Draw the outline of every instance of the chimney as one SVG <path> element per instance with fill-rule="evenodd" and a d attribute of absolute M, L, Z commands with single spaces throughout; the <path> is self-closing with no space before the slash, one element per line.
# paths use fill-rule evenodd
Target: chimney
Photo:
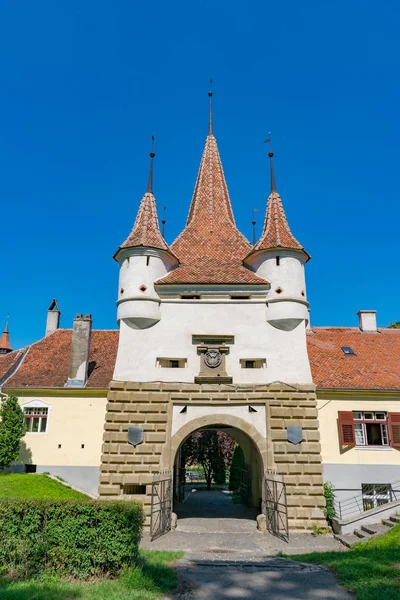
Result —
<path fill-rule="evenodd" d="M 68 376 L 68 380 L 65 387 L 83 387 L 86 385 L 88 374 L 89 358 L 92 322 L 91 314 L 82 315 L 78 314 L 74 320 L 72 335 L 69 372 Z"/>
<path fill-rule="evenodd" d="M 46 331 L 45 335 L 46 337 L 51 334 L 59 328 L 60 317 L 61 313 L 57 300 L 54 298 L 51 303 L 48 309 L 46 325 Z"/>
<path fill-rule="evenodd" d="M 361 331 L 366 332 L 377 332 L 376 315 L 377 310 L 361 310 L 357 313 L 359 321 L 359 327 Z"/>

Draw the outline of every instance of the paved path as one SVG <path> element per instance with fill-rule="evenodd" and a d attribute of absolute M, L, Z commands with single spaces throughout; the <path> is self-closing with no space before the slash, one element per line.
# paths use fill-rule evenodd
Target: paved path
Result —
<path fill-rule="evenodd" d="M 324 567 L 295 562 L 276 557 L 276 553 L 281 551 L 287 554 L 298 554 L 315 551 L 347 550 L 330 535 L 313 536 L 305 533 L 291 533 L 289 544 L 270 535 L 257 532 L 255 518 L 257 513 L 242 505 L 234 505 L 228 493 L 212 491 L 198 491 L 190 494 L 186 501 L 175 508 L 178 515 L 178 528 L 152 542 L 145 536 L 142 542 L 142 547 L 154 549 L 183 550 L 186 555 L 176 564 L 181 583 L 178 589 L 162 600 L 352 600 L 353 596 L 337 584 L 334 576 Z"/>
<path fill-rule="evenodd" d="M 181 583 L 175 592 L 162 600 L 319 600 L 354 600 L 354 596 L 338 585 L 335 577 L 325 568 L 277 558 L 262 562 L 232 563 L 228 560 L 221 563 L 190 562 L 178 566 L 178 571 Z"/>

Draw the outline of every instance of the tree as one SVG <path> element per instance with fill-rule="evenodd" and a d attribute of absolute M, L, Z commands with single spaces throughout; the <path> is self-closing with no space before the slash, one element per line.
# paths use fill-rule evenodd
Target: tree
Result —
<path fill-rule="evenodd" d="M 239 444 L 235 443 L 234 451 L 230 470 L 229 489 L 232 491 L 236 491 L 239 489 L 241 481 L 241 472 L 245 467 L 245 458 L 242 449 Z"/>
<path fill-rule="evenodd" d="M 213 478 L 221 474 L 221 469 L 225 470 L 226 467 L 230 465 L 234 444 L 234 440 L 228 435 L 223 432 L 212 430 L 197 431 L 189 437 L 184 443 L 182 447 L 182 457 L 185 464 L 190 465 L 200 464 L 203 469 L 208 490 L 210 489 Z"/>
<path fill-rule="evenodd" d="M 389 328 L 400 329 L 400 321 L 396 322 L 390 323 Z"/>
<path fill-rule="evenodd" d="M 18 459 L 21 439 L 24 435 L 26 430 L 24 422 L 24 415 L 19 405 L 17 397 L 14 394 L 1 400 L 0 407 L 0 468 L 9 467 L 12 463 Z"/>

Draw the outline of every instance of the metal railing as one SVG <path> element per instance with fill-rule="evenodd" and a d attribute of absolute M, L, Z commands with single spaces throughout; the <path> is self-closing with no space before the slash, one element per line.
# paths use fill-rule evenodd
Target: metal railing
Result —
<path fill-rule="evenodd" d="M 337 518 L 344 519 L 355 516 L 378 507 L 395 501 L 400 500 L 400 481 L 389 484 L 365 484 L 357 495 L 348 499 L 341 501 L 335 501 L 334 505 Z"/>

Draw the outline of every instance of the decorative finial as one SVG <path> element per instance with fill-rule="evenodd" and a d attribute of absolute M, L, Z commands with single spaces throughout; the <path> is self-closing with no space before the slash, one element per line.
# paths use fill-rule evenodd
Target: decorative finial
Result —
<path fill-rule="evenodd" d="M 270 167 L 271 187 L 271 192 L 276 192 L 276 186 L 275 179 L 273 162 L 273 158 L 274 154 L 272 150 L 272 143 L 271 132 L 269 132 L 269 136 L 268 137 L 265 141 L 264 143 L 269 143 L 270 145 L 270 150 L 268 154 L 270 161 Z"/>
<path fill-rule="evenodd" d="M 213 131 L 212 114 L 212 98 L 213 94 L 212 89 L 213 79 L 209 79 L 210 85 L 210 89 L 208 93 L 210 106 L 209 107 L 209 126 L 208 135 L 213 135 Z"/>
<path fill-rule="evenodd" d="M 256 237 L 256 213 L 260 210 L 254 207 L 253 208 L 252 210 L 253 214 L 252 226 L 253 232 L 253 245 L 255 245 L 257 240 Z"/>
<path fill-rule="evenodd" d="M 166 221 L 165 216 L 166 206 L 164 206 L 164 218 L 162 220 L 162 237 L 165 238 L 165 234 L 164 236 L 165 231 L 165 227 Z"/>
<path fill-rule="evenodd" d="M 150 153 L 150 164 L 149 177 L 148 182 L 147 193 L 152 193 L 153 179 L 153 160 L 155 156 L 154 147 L 155 141 L 154 143 L 155 138 L 153 133 L 152 138 L 152 149 Z"/>

